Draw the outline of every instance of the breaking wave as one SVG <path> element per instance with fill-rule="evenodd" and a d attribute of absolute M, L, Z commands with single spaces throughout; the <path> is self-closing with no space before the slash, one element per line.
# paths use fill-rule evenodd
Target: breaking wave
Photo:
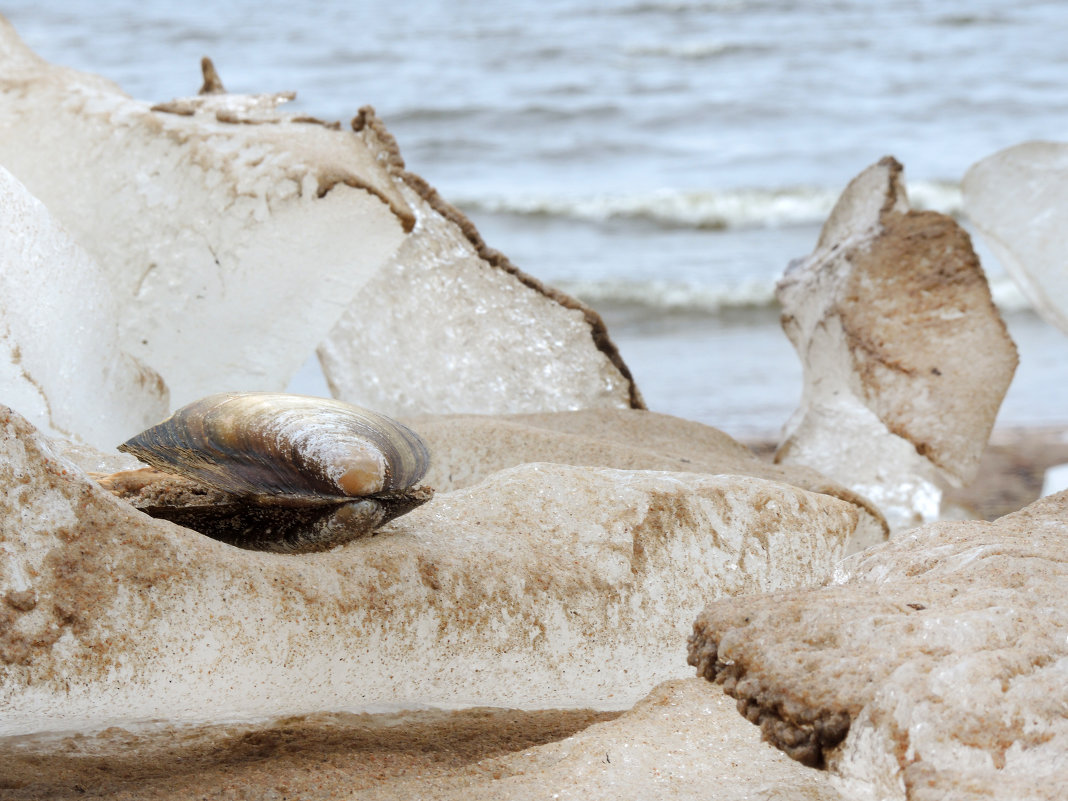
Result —
<path fill-rule="evenodd" d="M 558 288 L 581 299 L 593 307 L 617 307 L 640 308 L 652 313 L 664 315 L 681 314 L 713 314 L 735 310 L 773 309 L 777 307 L 774 281 L 749 281 L 730 286 L 698 285 L 655 280 L 648 281 L 613 282 L 562 281 L 554 282 Z M 1012 279 L 1003 275 L 990 279 L 991 293 L 996 304 L 1002 312 L 1009 313 L 1031 310 L 1031 305 Z"/>
<path fill-rule="evenodd" d="M 759 45 L 717 41 L 701 41 L 640 45 L 633 45 L 626 47 L 624 52 L 630 56 L 648 58 L 669 58 L 692 61 L 714 59 L 737 54 L 765 52 L 767 48 Z"/>
<path fill-rule="evenodd" d="M 597 224 L 619 221 L 639 222 L 669 229 L 723 230 L 749 228 L 768 228 L 822 223 L 833 207 L 842 188 L 787 187 L 778 189 L 690 190 L 661 189 L 642 193 L 601 194 L 585 196 L 520 195 L 459 199 L 458 205 L 469 211 L 518 216 L 552 218 Z M 960 217 L 961 197 L 958 185 L 946 182 L 918 182 L 909 186 L 909 197 L 914 208 L 935 210 Z"/>
<path fill-rule="evenodd" d="M 707 286 L 663 281 L 597 282 L 574 281 L 555 283 L 559 288 L 583 300 L 595 308 L 605 306 L 639 307 L 666 313 L 712 313 L 733 309 L 773 308 L 776 304 L 773 281 L 753 281 L 733 286 Z"/>
<path fill-rule="evenodd" d="M 647 2 L 639 2 L 612 9 L 609 13 L 622 16 L 629 16 L 649 14 L 659 14 L 670 15 L 732 11 L 741 10 L 744 6 L 744 0 L 723 0 L 708 2 L 679 2 L 651 0 Z"/>

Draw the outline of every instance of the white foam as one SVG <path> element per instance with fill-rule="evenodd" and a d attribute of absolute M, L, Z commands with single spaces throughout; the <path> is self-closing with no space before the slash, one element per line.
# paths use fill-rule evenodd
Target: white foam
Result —
<path fill-rule="evenodd" d="M 648 44 L 632 45 L 625 48 L 625 53 L 630 56 L 644 57 L 673 58 L 691 60 L 702 60 L 731 54 L 759 49 L 758 46 L 735 43 L 718 40 L 706 41 L 652 43 Z"/>
<path fill-rule="evenodd" d="M 643 281 L 555 281 L 556 286 L 595 307 L 615 306 L 635 306 L 668 313 L 689 312 L 713 313 L 733 309 L 775 308 L 778 304 L 775 295 L 775 280 L 752 279 L 731 284 L 703 284 L 659 280 Z M 993 301 L 1002 312 L 1011 313 L 1032 310 L 1031 304 L 1015 282 L 1006 275 L 989 278 Z"/>
<path fill-rule="evenodd" d="M 773 280 L 751 280 L 732 285 L 703 285 L 692 283 L 653 280 L 624 282 L 568 281 L 556 281 L 558 287 L 594 306 L 610 305 L 639 306 L 671 312 L 685 311 L 712 312 L 735 308 L 770 308 L 776 304 Z"/>
<path fill-rule="evenodd" d="M 605 193 L 582 196 L 563 196 L 548 194 L 524 194 L 461 198 L 458 204 L 467 210 L 520 216 L 555 217 L 590 223 L 602 223 L 614 220 L 642 221 L 667 228 L 689 228 L 711 230 L 754 228 L 772 228 L 804 224 L 821 225 L 834 206 L 840 190 L 828 187 L 788 186 L 776 188 L 749 188 L 696 190 L 663 188 L 637 192 Z M 913 208 L 934 210 L 957 217 L 961 209 L 961 196 L 958 184 L 938 181 L 920 181 L 909 186 L 909 196 Z"/>

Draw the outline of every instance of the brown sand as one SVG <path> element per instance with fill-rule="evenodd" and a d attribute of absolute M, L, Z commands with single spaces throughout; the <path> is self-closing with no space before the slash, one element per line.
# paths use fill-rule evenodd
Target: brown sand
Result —
<path fill-rule="evenodd" d="M 972 483 L 964 488 L 946 490 L 945 501 L 960 507 L 981 519 L 992 520 L 1027 506 L 1040 496 L 1045 472 L 1051 466 L 1068 463 L 1068 430 L 1050 427 L 1023 429 L 996 429 L 981 459 L 978 475 Z"/>
<path fill-rule="evenodd" d="M 115 726 L 99 734 L 37 740 L 22 747 L 0 742 L 0 800 L 26 801 L 98 798 L 121 799 L 348 799 L 373 788 L 380 797 L 390 798 L 390 784 L 423 780 L 429 788 L 438 782 L 501 778 L 493 758 L 565 738 L 589 725 L 617 717 L 621 713 L 578 710 L 522 711 L 472 708 L 461 712 L 423 711 L 381 715 L 323 714 L 285 719 L 262 725 L 247 724 L 189 729 L 159 728 L 139 735 Z"/>

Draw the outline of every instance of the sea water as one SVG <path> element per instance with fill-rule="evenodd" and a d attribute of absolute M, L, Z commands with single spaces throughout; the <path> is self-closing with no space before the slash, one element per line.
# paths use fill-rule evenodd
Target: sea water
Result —
<path fill-rule="evenodd" d="M 372 104 L 397 137 L 408 164 L 471 216 L 487 240 L 527 272 L 584 298 L 603 314 L 651 409 L 708 422 L 738 436 L 774 435 L 800 399 L 801 373 L 796 356 L 780 329 L 772 288 L 789 260 L 812 250 L 822 221 L 849 178 L 887 153 L 903 162 L 913 204 L 960 216 L 959 181 L 970 164 L 1004 147 L 1031 139 L 1062 139 L 1068 129 L 1068 4 L 1052 1 L 935 0 L 887 3 L 864 0 L 547 0 L 519 3 L 426 0 L 202 3 L 165 0 L 100 0 L 93 2 L 5 2 L 2 9 L 31 47 L 51 61 L 105 75 L 137 98 L 156 101 L 195 93 L 200 84 L 199 58 L 211 55 L 227 88 L 239 92 L 299 90 L 293 109 L 346 122 L 363 104 Z M 1037 318 L 988 252 L 979 250 L 1022 360 L 998 421 L 1002 425 L 1068 423 L 1068 338 Z"/>

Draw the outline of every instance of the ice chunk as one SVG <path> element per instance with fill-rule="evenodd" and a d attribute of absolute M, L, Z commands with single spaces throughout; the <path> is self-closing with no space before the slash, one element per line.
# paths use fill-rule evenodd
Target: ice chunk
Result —
<path fill-rule="evenodd" d="M 700 674 L 723 685 L 749 720 L 760 724 L 766 738 L 805 764 L 824 764 L 841 777 L 850 797 L 926 799 L 957 798 L 1061 798 L 1068 779 L 1068 609 L 1068 493 L 1060 493 L 993 522 L 932 523 L 846 561 L 837 587 L 715 602 L 697 618 L 689 658 Z"/>
<path fill-rule="evenodd" d="M 935 479 L 941 476 L 956 486 L 973 478 L 999 406 L 1018 362 L 1014 346 L 992 302 L 986 279 L 967 235 L 949 216 L 909 210 L 899 163 L 888 157 L 864 171 L 846 188 L 825 225 L 814 253 L 791 264 L 776 290 L 783 309 L 783 326 L 805 367 L 802 405 L 787 425 L 776 461 L 809 465 L 867 497 L 882 509 L 894 531 L 936 518 L 941 494 Z"/>
<path fill-rule="evenodd" d="M 1053 494 L 1068 489 L 1068 464 L 1053 465 L 1045 471 L 1042 488 L 1041 492 L 1043 496 Z"/>
<path fill-rule="evenodd" d="M 362 135 L 272 109 L 280 97 L 212 95 L 156 106 L 130 99 L 112 84 L 94 76 L 49 65 L 26 48 L 6 21 L 0 19 L 0 158 L 105 270 L 119 309 L 122 346 L 163 374 L 176 406 L 221 390 L 281 390 L 362 287 L 398 246 L 415 219 Z"/>
<path fill-rule="evenodd" d="M 496 471 L 526 463 L 543 462 L 636 470 L 678 471 L 751 476 L 776 481 L 840 498 L 854 505 L 861 519 L 848 550 L 859 550 L 887 539 L 889 529 L 880 511 L 862 496 L 802 465 L 774 465 L 758 458 L 746 447 L 711 426 L 643 410 L 613 409 L 503 416 L 479 415 L 424 416 L 407 421 L 428 444 L 434 458 L 424 481 L 442 492 L 474 485 Z"/>
<path fill-rule="evenodd" d="M 133 729 L 113 727 L 96 734 L 34 735 L 0 739 L 0 762 L 7 785 L 42 798 L 95 797 L 180 798 L 229 797 L 280 798 L 279 787 L 290 797 L 320 801 L 433 799 L 437 801 L 542 801 L 553 798 L 592 801 L 708 801 L 774 800 L 841 801 L 827 774 L 805 768 L 759 740 L 759 732 L 735 714 L 734 701 L 702 680 L 692 678 L 663 683 L 622 716 L 589 710 L 407 710 L 376 714 L 320 713 L 261 722 L 227 722 L 196 728 L 161 724 Z"/>
<path fill-rule="evenodd" d="M 506 469 L 465 490 L 443 493 L 370 537 L 330 552 L 298 557 L 240 550 L 134 511 L 54 455 L 50 447 L 20 416 L 0 415 L 0 707 L 0 736 L 46 730 L 99 728 L 122 721 L 153 719 L 196 722 L 359 708 L 416 705 L 628 708 L 659 682 L 686 674 L 684 636 L 707 598 L 819 584 L 829 578 L 857 522 L 855 507 L 835 498 L 756 478 L 535 464 Z"/>
<path fill-rule="evenodd" d="M 485 766 L 479 779 L 441 777 L 434 780 L 433 797 L 459 801 L 502 799 L 529 801 L 553 798 L 592 801 L 639 799 L 646 801 L 747 801 L 751 799 L 803 799 L 810 801 L 841 801 L 827 774 L 802 768 L 759 741 L 756 731 L 736 715 L 734 703 L 718 691 L 691 679 L 661 684 L 633 708 L 614 721 L 596 724 L 564 740 L 500 758 Z M 414 778 L 396 786 L 397 797 L 425 797 L 427 780 Z"/>
<path fill-rule="evenodd" d="M 167 389 L 158 375 L 119 348 L 117 309 L 108 284 L 96 263 L 74 242 L 40 202 L 4 168 L 0 169 L 0 401 L 15 408 L 45 431 L 73 438 L 106 449 L 161 419 L 167 413 Z"/>
<path fill-rule="evenodd" d="M 501 253 L 488 249 L 472 224 L 417 176 L 405 171 L 390 137 L 372 115 L 365 115 L 362 127 L 368 137 L 380 136 L 399 188 L 417 216 L 416 228 L 387 267 L 368 284 L 318 349 L 324 372 L 334 396 L 395 415 L 442 413 L 497 414 L 593 408 L 643 408 L 643 402 L 599 315 L 580 302 L 518 271 Z"/>
<path fill-rule="evenodd" d="M 1065 243 L 1064 222 L 1068 205 L 1068 143 L 1029 142 L 1002 150 L 976 163 L 967 172 L 962 183 L 964 209 L 983 239 L 1019 285 L 1036 310 L 1049 322 L 1068 334 L 1068 247 Z"/>

